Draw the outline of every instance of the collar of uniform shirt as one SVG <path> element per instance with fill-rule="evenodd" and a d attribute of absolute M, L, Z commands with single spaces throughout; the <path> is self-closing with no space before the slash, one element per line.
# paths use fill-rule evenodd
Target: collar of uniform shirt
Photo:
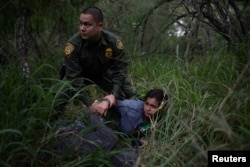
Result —
<path fill-rule="evenodd" d="M 102 45 L 102 44 L 106 46 L 107 45 L 107 41 L 105 39 L 103 35 L 103 33 L 102 31 L 101 39 L 98 43 L 97 45 L 98 47 Z M 91 43 L 91 42 L 87 40 L 83 40 L 84 42 L 83 46 L 86 47 L 92 44 Z"/>

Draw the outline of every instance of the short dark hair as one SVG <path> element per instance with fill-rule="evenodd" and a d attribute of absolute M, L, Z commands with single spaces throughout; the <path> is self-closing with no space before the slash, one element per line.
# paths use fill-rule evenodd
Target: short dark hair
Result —
<path fill-rule="evenodd" d="M 162 89 L 150 89 L 152 90 L 148 91 L 144 98 L 144 100 L 145 102 L 147 98 L 155 98 L 158 102 L 159 100 L 160 105 L 163 101 L 164 103 L 168 100 L 168 96 L 166 95 Z"/>
<path fill-rule="evenodd" d="M 103 14 L 101 10 L 102 9 L 100 9 L 97 7 L 89 7 L 84 9 L 83 9 L 81 13 L 82 14 L 88 14 L 92 15 L 94 19 L 97 23 L 102 22 L 103 22 Z"/>

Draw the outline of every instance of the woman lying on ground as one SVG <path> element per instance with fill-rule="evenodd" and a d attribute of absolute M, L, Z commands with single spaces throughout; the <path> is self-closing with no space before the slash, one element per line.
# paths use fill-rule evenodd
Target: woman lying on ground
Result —
<path fill-rule="evenodd" d="M 57 151 L 62 155 L 70 151 L 72 151 L 80 157 L 83 157 L 96 150 L 101 148 L 104 152 L 109 152 L 113 150 L 118 141 L 117 136 L 113 133 L 111 129 L 106 126 L 102 120 L 101 114 L 93 113 L 89 112 L 89 125 L 85 125 L 81 120 L 77 120 L 72 124 L 68 126 L 63 126 L 58 128 L 56 132 L 56 142 L 55 142 Z M 114 113 L 118 113 L 118 123 L 120 131 L 129 134 L 136 134 L 136 137 L 140 137 L 144 133 L 149 126 L 150 128 L 150 123 L 158 112 L 166 103 L 168 98 L 161 89 L 153 89 L 148 92 L 144 98 L 144 101 L 140 100 L 117 100 L 115 106 L 111 107 Z M 138 151 L 129 149 L 125 149 L 115 155 L 111 157 L 111 161 L 114 166 L 120 166 L 125 163 L 128 164 L 134 164 L 138 156 Z M 146 140 L 133 140 L 132 145 L 137 148 L 141 148 L 148 144 Z M 113 114 L 111 111 L 109 114 Z"/>

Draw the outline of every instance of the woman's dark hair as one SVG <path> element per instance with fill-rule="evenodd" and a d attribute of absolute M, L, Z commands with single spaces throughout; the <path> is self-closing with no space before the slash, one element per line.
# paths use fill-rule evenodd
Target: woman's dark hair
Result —
<path fill-rule="evenodd" d="M 160 104 L 164 104 L 166 101 L 167 103 L 168 97 L 164 92 L 162 89 L 152 89 L 145 95 L 144 100 L 145 102 L 147 98 L 155 98 L 158 102 L 159 100 Z"/>
<path fill-rule="evenodd" d="M 89 7 L 84 9 L 83 9 L 81 13 L 82 14 L 88 14 L 92 15 L 94 19 L 97 23 L 102 22 L 103 22 L 103 14 L 101 10 L 102 9 L 100 9 L 97 7 Z"/>

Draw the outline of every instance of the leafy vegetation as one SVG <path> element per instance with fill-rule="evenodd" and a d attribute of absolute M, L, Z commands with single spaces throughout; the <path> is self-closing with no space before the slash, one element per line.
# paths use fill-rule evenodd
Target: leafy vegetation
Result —
<path fill-rule="evenodd" d="M 139 164 L 147 166 L 182 166 L 187 165 L 194 166 L 204 164 L 206 166 L 207 150 L 242 150 L 250 148 L 249 138 L 250 136 L 250 123 L 249 106 L 250 102 L 249 89 L 247 85 L 249 81 L 249 63 L 244 66 L 239 62 L 235 56 L 220 52 L 217 55 L 207 55 L 203 58 L 192 62 L 185 62 L 181 60 L 161 56 L 155 57 L 151 56 L 147 57 L 137 56 L 131 58 L 131 77 L 135 86 L 142 95 L 150 88 L 157 87 L 163 88 L 170 95 L 170 103 L 168 109 L 162 111 L 160 122 L 152 129 L 150 143 L 145 149 L 141 150 L 141 160 Z M 23 82 L 22 73 L 18 68 L 14 60 L 1 72 L 1 127 L 0 135 L 1 143 L 1 165 L 6 166 L 47 166 L 55 165 L 62 166 L 79 166 L 87 163 L 100 162 L 105 161 L 90 156 L 79 159 L 71 159 L 60 157 L 54 154 L 53 146 L 50 142 L 53 138 L 54 124 L 49 121 L 50 115 L 54 100 L 53 85 L 60 81 L 55 79 L 57 74 L 56 68 L 47 63 L 37 67 L 32 74 L 27 82 Z M 84 110 L 76 106 L 69 109 L 72 114 L 80 114 Z M 46 153 L 54 158 L 44 162 L 41 158 L 41 151 Z M 48 76 L 46 71 L 51 71 Z"/>
<path fill-rule="evenodd" d="M 202 21 L 190 19 L 199 17 L 194 11 L 194 3 L 187 4 L 182 1 L 123 1 L 119 0 L 115 1 L 108 0 L 102 1 L 28 1 L 6 1 L 0 3 L 1 9 L 0 23 L 4 26 L 1 31 L 0 54 L 1 58 L 0 87 L 1 96 L 0 113 L 0 166 L 86 166 L 90 165 L 99 166 L 109 166 L 110 162 L 106 159 L 114 153 L 105 154 L 99 150 L 85 157 L 80 158 L 73 154 L 62 156 L 56 154 L 53 144 L 55 125 L 51 120 L 51 114 L 55 101 L 55 95 L 65 84 L 59 80 L 59 71 L 64 45 L 69 37 L 77 31 L 79 13 L 83 6 L 96 5 L 103 8 L 107 28 L 122 37 L 130 62 L 130 78 L 139 95 L 143 96 L 148 89 L 156 87 L 164 89 L 170 97 L 168 109 L 162 110 L 159 121 L 150 131 L 150 144 L 144 149 L 140 150 L 140 158 L 136 165 L 141 166 L 207 166 L 207 150 L 250 150 L 250 124 L 250 90 L 249 86 L 250 74 L 249 41 L 233 42 L 235 47 L 232 51 L 228 53 L 228 41 L 224 41 L 222 36 Z M 174 23 L 180 26 L 180 22 L 176 23 L 178 16 L 182 16 L 184 23 L 182 29 L 186 27 L 197 27 L 200 31 L 193 36 L 174 36 L 177 28 Z M 65 116 L 68 120 L 77 115 L 81 115 L 85 112 L 83 107 L 72 103 L 68 106 Z M 209 10 L 217 10 L 218 21 L 223 22 L 223 17 L 216 6 L 221 7 L 223 5 L 214 3 L 207 6 L 205 11 L 207 15 Z M 238 5 L 245 17 L 249 15 L 249 5 L 238 0 Z M 19 16 L 27 16 L 23 33 L 20 33 L 21 20 Z M 227 15 L 235 21 L 235 13 L 231 12 Z M 241 37 L 240 25 L 237 24 L 235 32 L 239 32 Z M 92 91 L 93 96 L 100 96 L 101 92 Z M 23 61 L 27 63 L 28 70 L 21 65 Z M 197 39 L 202 39 L 202 48 Z M 183 13 L 185 8 L 180 7 L 186 7 L 187 13 Z M 27 52 L 19 52 L 25 48 Z M 8 15 L 8 21 L 3 17 Z M 249 35 L 244 37 L 249 40 Z"/>

